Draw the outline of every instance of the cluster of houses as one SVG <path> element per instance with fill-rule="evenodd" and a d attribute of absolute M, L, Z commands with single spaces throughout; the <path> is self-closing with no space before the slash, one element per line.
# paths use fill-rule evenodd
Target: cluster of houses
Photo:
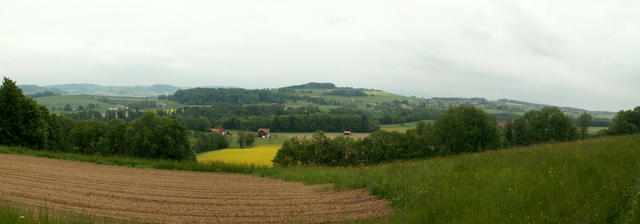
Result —
<path fill-rule="evenodd" d="M 271 129 L 265 128 L 259 128 L 257 131 L 257 136 L 261 138 L 269 138 L 271 137 L 270 130 Z M 230 132 L 226 132 L 225 129 L 221 128 L 212 128 L 207 131 L 212 132 L 216 132 L 226 136 L 230 136 Z M 348 136 L 349 135 L 353 134 L 352 133 L 351 131 L 344 131 L 343 134 Z"/>

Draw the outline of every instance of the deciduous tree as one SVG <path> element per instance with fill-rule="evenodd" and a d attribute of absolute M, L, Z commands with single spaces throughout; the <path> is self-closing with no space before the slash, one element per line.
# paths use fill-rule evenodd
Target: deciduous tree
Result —
<path fill-rule="evenodd" d="M 592 115 L 586 112 L 585 112 L 577 118 L 577 122 L 579 127 L 580 127 L 581 133 L 581 139 L 585 139 L 586 135 L 587 137 L 588 129 L 589 125 L 592 119 Z"/>

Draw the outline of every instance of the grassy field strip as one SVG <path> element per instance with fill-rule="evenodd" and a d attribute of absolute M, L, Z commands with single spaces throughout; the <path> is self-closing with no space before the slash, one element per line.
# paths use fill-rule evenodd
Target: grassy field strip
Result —
<path fill-rule="evenodd" d="M 608 127 L 588 127 L 587 131 L 589 135 L 594 135 L 598 133 L 600 131 L 606 129 L 608 129 Z"/>
<path fill-rule="evenodd" d="M 286 137 L 286 139 L 292 138 L 294 137 L 305 138 L 309 138 L 313 136 L 314 132 L 307 132 L 303 133 L 272 133 L 279 136 L 277 137 Z M 354 138 L 363 138 L 369 136 L 370 133 L 352 133 L 350 136 Z M 325 133 L 326 136 L 330 138 L 334 138 L 340 136 L 344 136 L 344 133 L 330 132 L 329 133 Z"/>
<path fill-rule="evenodd" d="M 382 125 L 380 126 L 380 130 L 391 131 L 395 131 L 400 132 L 402 133 L 411 128 L 415 128 L 417 123 L 420 121 L 416 121 L 414 122 L 409 122 L 401 124 L 390 124 Z M 433 122 L 433 120 L 424 120 L 424 122 L 429 123 Z"/>
<path fill-rule="evenodd" d="M 259 145 L 252 148 L 238 149 L 226 149 L 207 152 L 197 155 L 197 161 L 200 163 L 207 163 L 216 161 L 221 162 L 232 164 L 245 164 L 262 165 L 270 167 L 274 164 L 271 161 L 275 156 L 278 150 L 282 146 L 278 145 Z"/>
<path fill-rule="evenodd" d="M 62 224 L 76 224 L 87 223 L 85 224 L 95 223 L 99 221 L 94 218 L 81 215 L 57 212 L 53 214 L 45 207 L 35 209 L 26 207 L 22 205 L 12 202 L 0 198 L 0 223 L 30 224 L 34 223 L 43 224 L 49 223 Z M 101 223 L 108 223 L 108 220 L 100 220 Z"/>

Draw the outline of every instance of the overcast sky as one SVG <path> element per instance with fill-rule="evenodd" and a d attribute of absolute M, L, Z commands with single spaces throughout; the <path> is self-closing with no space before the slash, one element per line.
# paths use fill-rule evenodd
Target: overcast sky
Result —
<path fill-rule="evenodd" d="M 272 88 L 309 82 L 332 82 L 338 85 L 380 89 L 409 96 L 430 97 L 484 97 L 490 99 L 506 98 L 564 106 L 572 106 L 595 110 L 616 111 L 640 106 L 640 0 L 562 0 L 498 1 L 479 0 L 431 1 L 427 0 L 407 1 L 338 0 L 306 1 L 301 0 L 165 1 L 108 0 L 102 1 L 0 0 L 0 76 L 7 76 L 21 84 L 47 85 L 69 83 L 91 83 L 107 85 L 149 85 L 158 83 L 182 86 L 201 86 L 214 85 L 250 88 Z"/>

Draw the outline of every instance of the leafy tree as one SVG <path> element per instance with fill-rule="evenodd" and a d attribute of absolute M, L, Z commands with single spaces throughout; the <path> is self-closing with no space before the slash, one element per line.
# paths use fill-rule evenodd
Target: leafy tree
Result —
<path fill-rule="evenodd" d="M 152 111 L 146 111 L 142 117 L 133 121 L 127 128 L 127 137 L 130 144 L 130 149 L 126 154 L 139 157 L 185 160 L 195 160 L 195 155 L 191 149 L 187 137 L 187 130 L 185 126 L 181 124 L 176 120 L 165 117 L 161 118 Z"/>
<path fill-rule="evenodd" d="M 123 155 L 127 154 L 127 150 L 129 149 L 130 142 L 129 142 L 126 134 L 128 124 L 123 121 L 119 119 L 115 119 L 108 122 L 106 127 L 106 131 L 104 135 L 100 138 L 97 144 L 97 151 L 104 155 L 113 155 L 111 154 Z"/>
<path fill-rule="evenodd" d="M 61 121 L 60 115 L 52 114 L 48 114 L 47 110 L 44 106 L 40 106 L 42 107 L 42 111 L 46 111 L 44 117 L 46 120 L 48 131 L 48 145 L 49 149 L 56 150 L 64 151 L 69 146 L 65 138 L 64 132 L 69 132 L 63 128 Z"/>
<path fill-rule="evenodd" d="M 72 111 L 72 109 L 71 105 L 67 104 L 65 105 L 63 110 L 66 111 Z"/>
<path fill-rule="evenodd" d="M 13 145 L 29 147 L 36 149 L 46 149 L 48 146 L 48 136 L 49 134 L 45 116 L 48 115 L 48 111 L 42 111 L 40 106 L 34 100 L 24 96 L 21 89 L 16 86 L 15 82 L 5 77 L 0 88 L 0 144 L 7 145 Z"/>
<path fill-rule="evenodd" d="M 253 144 L 255 141 L 256 136 L 253 133 L 240 131 L 239 133 L 238 131 L 238 140 L 237 140 L 241 148 L 247 147 L 253 145 Z"/>
<path fill-rule="evenodd" d="M 588 129 L 589 125 L 592 119 L 592 115 L 586 112 L 585 112 L 577 118 L 577 122 L 581 132 L 581 139 L 585 139 L 586 135 L 587 137 Z"/>
<path fill-rule="evenodd" d="M 618 112 L 612 121 L 609 131 L 612 134 L 629 134 L 640 133 L 640 106 L 630 110 L 625 111 L 623 110 Z"/>
<path fill-rule="evenodd" d="M 196 139 L 193 145 L 193 150 L 197 153 L 213 150 L 227 148 L 229 145 L 229 140 L 225 136 L 220 133 L 214 132 L 210 132 L 206 133 L 200 133 L 195 136 Z"/>
<path fill-rule="evenodd" d="M 98 143 L 101 137 L 105 134 L 106 124 L 103 122 L 92 120 L 87 120 L 82 122 L 71 131 L 71 136 L 74 147 L 74 152 L 85 153 L 94 153 L 98 151 L 97 149 Z"/>
<path fill-rule="evenodd" d="M 481 110 L 472 107 L 464 106 L 449 109 L 449 111 L 438 118 L 433 125 L 433 129 L 435 144 L 439 146 L 439 152 L 442 154 L 456 154 L 466 152 L 476 152 L 485 150 L 498 148 L 500 145 L 500 135 L 496 119 L 492 116 Z"/>
<path fill-rule="evenodd" d="M 578 136 L 577 129 L 573 123 L 571 118 L 566 115 L 559 109 L 555 107 L 548 107 L 538 111 L 530 111 L 510 122 L 505 127 L 505 145 L 520 146 L 540 143 L 577 140 Z"/>

